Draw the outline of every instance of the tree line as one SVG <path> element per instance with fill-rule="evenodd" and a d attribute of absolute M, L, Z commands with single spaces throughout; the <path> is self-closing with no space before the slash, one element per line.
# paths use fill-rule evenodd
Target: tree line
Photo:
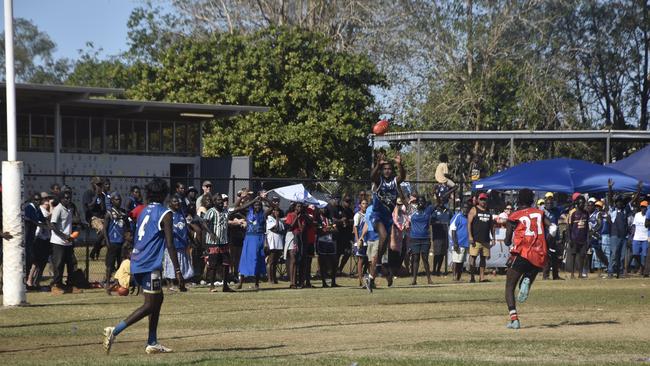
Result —
<path fill-rule="evenodd" d="M 648 73 L 649 30 L 648 3 L 642 0 L 595 1 L 483 0 L 445 1 L 415 0 L 172 0 L 167 8 L 149 1 L 133 11 L 128 23 L 128 51 L 107 57 L 91 45 L 74 60 L 54 60 L 51 55 L 56 44 L 27 20 L 16 20 L 17 73 L 22 81 L 117 87 L 126 88 L 129 98 L 178 102 L 251 104 L 272 106 L 270 113 L 243 116 L 206 124 L 203 155 L 243 154 L 254 156 L 256 175 L 325 178 L 367 178 L 370 155 L 367 136 L 373 123 L 381 116 L 393 120 L 393 129 L 476 130 L 648 129 L 648 103 L 650 96 Z M 430 180 L 439 152 L 447 152 L 460 176 L 466 175 L 470 162 L 481 156 L 484 171 L 491 172 L 507 162 L 509 147 L 496 142 L 475 143 L 425 143 L 423 178 Z M 536 142 L 517 144 L 517 161 L 558 156 L 582 158 L 603 162 L 602 145 L 591 143 Z M 614 144 L 613 157 L 622 158 L 631 146 Z M 406 165 L 415 163 L 410 149 L 404 149 Z"/>

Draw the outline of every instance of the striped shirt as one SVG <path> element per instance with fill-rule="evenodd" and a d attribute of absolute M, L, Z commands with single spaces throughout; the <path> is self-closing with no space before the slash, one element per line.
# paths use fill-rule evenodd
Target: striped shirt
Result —
<path fill-rule="evenodd" d="M 228 244 L 228 212 L 224 210 L 225 211 L 220 212 L 214 207 L 208 210 L 205 215 L 205 219 L 208 227 L 215 235 L 215 238 L 209 232 L 206 236 L 206 244 L 210 246 L 219 245 L 223 245 Z"/>

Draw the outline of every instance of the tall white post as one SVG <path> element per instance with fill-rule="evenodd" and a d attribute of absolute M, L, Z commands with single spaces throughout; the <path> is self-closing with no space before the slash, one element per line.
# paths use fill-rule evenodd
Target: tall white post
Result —
<path fill-rule="evenodd" d="M 12 236 L 10 240 L 3 240 L 3 306 L 17 306 L 26 302 L 25 285 L 24 281 L 25 273 L 25 250 L 23 242 L 22 208 L 23 196 L 23 163 L 17 160 L 16 114 L 13 31 L 13 7 L 12 0 L 4 0 L 5 42 L 6 96 L 7 124 L 7 161 L 2 162 L 2 230 Z"/>

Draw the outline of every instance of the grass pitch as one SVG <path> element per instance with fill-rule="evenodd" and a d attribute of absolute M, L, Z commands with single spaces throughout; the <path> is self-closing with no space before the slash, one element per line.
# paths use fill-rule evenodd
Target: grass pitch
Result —
<path fill-rule="evenodd" d="M 435 279 L 436 285 L 412 287 L 405 285 L 411 281 L 405 278 L 397 279 L 395 288 L 386 289 L 383 280 L 372 295 L 356 287 L 356 280 L 344 279 L 339 282 L 346 287 L 334 289 L 287 290 L 285 284 L 271 286 L 263 282 L 261 291 L 245 290 L 235 294 L 211 293 L 205 288 L 195 288 L 186 293 L 166 293 L 159 326 L 159 342 L 174 349 L 175 353 L 163 355 L 145 355 L 144 350 L 147 333 L 147 320 L 130 327 L 118 337 L 110 357 L 104 354 L 101 345 L 103 327 L 115 324 L 142 303 L 142 297 L 109 297 L 100 290 L 92 290 L 76 295 L 28 294 L 29 307 L 0 309 L 0 365 L 38 364 L 103 364 L 123 365 L 156 364 L 192 365 L 377 365 L 423 365 L 586 364 L 619 364 L 642 365 L 650 355 L 650 280 L 639 278 L 613 280 L 535 281 L 528 303 L 519 306 L 523 329 L 516 331 L 506 329 L 507 311 L 504 300 L 504 282 L 501 276 L 490 283 L 472 284 L 454 284 L 447 278 Z"/>

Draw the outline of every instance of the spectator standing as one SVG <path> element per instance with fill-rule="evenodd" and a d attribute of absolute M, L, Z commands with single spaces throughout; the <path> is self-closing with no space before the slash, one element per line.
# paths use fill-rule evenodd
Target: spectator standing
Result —
<path fill-rule="evenodd" d="M 468 217 L 468 231 L 470 247 L 469 249 L 470 261 L 470 282 L 475 282 L 476 263 L 477 257 L 480 257 L 479 268 L 479 278 L 480 282 L 490 282 L 485 277 L 485 270 L 487 261 L 490 257 L 490 253 L 491 243 L 495 235 L 493 218 L 488 209 L 487 204 L 488 195 L 485 193 L 480 193 L 478 197 L 478 205 L 469 210 Z"/>
<path fill-rule="evenodd" d="M 364 273 L 363 268 L 368 266 L 367 248 L 366 237 L 362 236 L 363 229 L 366 224 L 365 217 L 368 205 L 367 199 L 363 198 L 359 203 L 359 209 L 355 214 L 353 221 L 353 231 L 355 242 L 353 252 L 357 259 L 357 271 L 359 286 L 363 285 L 362 281 Z"/>
<path fill-rule="evenodd" d="M 452 258 L 453 266 L 452 270 L 454 274 L 454 281 L 460 281 L 463 270 L 464 264 L 467 258 L 467 253 L 469 249 L 469 237 L 468 218 L 467 216 L 470 209 L 470 205 L 469 202 L 464 202 L 460 208 L 460 212 L 456 213 L 450 222 L 449 232 L 453 246 Z"/>
<path fill-rule="evenodd" d="M 412 281 L 410 285 L 416 285 L 420 259 L 423 263 L 428 284 L 432 284 L 431 273 L 428 260 L 431 240 L 431 221 L 434 214 L 434 208 L 430 203 L 428 206 L 424 197 L 418 197 L 416 208 L 410 215 L 410 224 L 411 226 L 409 244 L 410 244 Z"/>
<path fill-rule="evenodd" d="M 103 178 L 103 188 L 105 203 L 105 207 L 108 212 L 112 207 L 111 194 L 111 182 L 109 178 Z"/>
<path fill-rule="evenodd" d="M 25 235 L 24 244 L 25 242 L 25 273 L 29 274 L 31 270 L 34 259 L 34 254 L 33 256 L 35 241 L 36 231 L 39 224 L 44 219 L 40 213 L 41 194 L 35 193 L 32 197 L 30 201 L 25 204 L 23 211 L 23 216 Z"/>
<path fill-rule="evenodd" d="M 613 200 L 613 190 L 614 182 L 609 179 L 608 186 L 608 203 L 614 202 L 614 207 L 609 208 L 609 215 L 611 224 L 610 233 L 611 259 L 609 263 L 608 272 L 608 279 L 614 276 L 618 279 L 625 269 L 623 263 L 625 257 L 625 253 L 629 228 L 629 219 L 631 212 L 621 195 L 616 196 Z"/>
<path fill-rule="evenodd" d="M 180 204 L 180 209 L 184 214 L 187 213 L 188 207 L 190 203 L 189 199 L 186 196 L 186 188 L 184 184 L 178 181 L 175 185 L 175 195 L 178 199 Z"/>
<path fill-rule="evenodd" d="M 639 205 L 638 211 L 634 216 L 632 224 L 632 232 L 631 234 L 633 239 L 632 244 L 632 256 L 630 263 L 635 259 L 640 267 L 639 274 L 645 274 L 645 264 L 648 253 L 648 229 L 646 226 L 646 217 L 648 206 L 648 201 L 643 200 Z"/>
<path fill-rule="evenodd" d="M 278 283 L 277 274 L 277 266 L 283 251 L 284 246 L 285 228 L 282 218 L 280 206 L 273 206 L 271 215 L 268 216 L 266 222 L 266 241 L 269 253 L 268 258 L 268 282 L 276 284 Z M 274 198 L 273 203 L 277 202 Z"/>
<path fill-rule="evenodd" d="M 433 245 L 433 271 L 436 276 L 440 276 L 442 267 L 445 258 L 448 252 L 449 239 L 448 236 L 450 222 L 453 214 L 447 205 L 449 197 L 445 195 L 439 195 L 436 200 L 436 204 L 431 219 L 431 237 Z"/>
<path fill-rule="evenodd" d="M 174 196 L 170 199 L 169 208 L 172 213 L 172 220 L 173 242 L 176 252 L 179 268 L 182 276 L 184 280 L 190 280 L 194 275 L 193 268 L 188 254 L 189 240 L 189 235 L 186 217 L 181 208 L 181 203 L 178 197 Z M 169 251 L 165 247 L 164 255 L 163 277 L 170 281 L 176 281 L 176 275 Z M 177 291 L 177 287 L 171 287 L 170 290 Z"/>
<path fill-rule="evenodd" d="M 121 197 L 118 192 L 113 192 L 111 196 L 111 207 L 106 214 L 103 227 L 103 235 L 106 239 L 107 245 L 107 252 L 105 260 L 105 290 L 110 296 L 110 284 L 112 275 L 121 264 L 124 243 L 132 241 L 132 233 L 126 211 L 121 206 Z"/>
<path fill-rule="evenodd" d="M 97 235 L 97 238 L 90 253 L 90 257 L 95 260 L 98 258 L 104 240 L 103 233 L 103 225 L 106 212 L 106 199 L 103 187 L 103 181 L 98 177 L 93 177 L 91 180 L 91 189 L 85 192 L 83 199 L 86 220 L 95 231 Z"/>
<path fill-rule="evenodd" d="M 202 187 L 202 194 L 198 197 L 197 198 L 197 212 L 199 212 L 203 206 L 204 202 L 203 197 L 205 195 L 211 196 L 212 190 L 212 185 L 211 181 L 207 180 L 203 182 Z"/>
<path fill-rule="evenodd" d="M 336 283 L 337 257 L 337 243 L 333 236 L 337 230 L 337 226 L 329 216 L 329 210 L 315 208 L 314 215 L 317 219 L 318 231 L 318 239 L 316 245 L 316 251 L 318 258 L 319 269 L 323 288 L 332 287 L 339 287 Z M 331 281 L 329 287 L 326 281 L 329 276 Z"/>
<path fill-rule="evenodd" d="M 355 198 L 355 203 L 354 212 L 355 214 L 361 210 L 361 203 L 362 201 L 366 201 L 366 203 L 368 203 L 368 199 L 366 195 L 366 191 L 364 190 L 360 190 L 356 199 Z"/>
<path fill-rule="evenodd" d="M 38 224 L 36 229 L 33 250 L 33 259 L 32 264 L 28 273 L 27 281 L 26 285 L 28 290 L 32 290 L 39 289 L 43 271 L 47 263 L 49 257 L 52 251 L 50 242 L 51 232 L 49 228 L 50 216 L 50 197 L 48 193 L 43 192 L 39 195 L 41 198 L 38 209 Z"/>
<path fill-rule="evenodd" d="M 242 255 L 239 263 L 240 281 L 237 288 L 241 289 L 246 276 L 255 276 L 255 289 L 259 289 L 259 283 L 261 275 L 266 275 L 266 270 L 264 248 L 264 236 L 266 219 L 264 213 L 262 202 L 265 196 L 261 196 L 248 202 L 236 210 L 242 212 L 247 212 L 246 220 L 247 222 L 247 230 L 242 251 Z"/>
<path fill-rule="evenodd" d="M 543 279 L 548 279 L 550 274 L 552 274 L 552 280 L 565 280 L 559 274 L 560 259 L 563 253 L 563 242 L 560 237 L 562 231 L 558 230 L 552 234 L 549 232 L 547 227 L 545 225 L 545 234 L 548 251 L 548 260 L 543 270 Z M 559 226 L 561 222 L 559 222 L 562 212 L 560 208 L 556 206 L 553 192 L 548 192 L 545 196 L 544 213 L 546 218 L 553 224 Z"/>
<path fill-rule="evenodd" d="M 585 208 L 586 203 L 584 197 L 578 193 L 574 193 L 573 198 L 575 209 L 570 213 L 568 221 L 569 228 L 568 229 L 570 244 L 570 262 L 572 263 L 571 274 L 571 279 L 575 278 L 574 272 L 577 270 L 579 278 L 586 278 L 587 276 L 583 273 L 583 269 L 585 262 L 585 258 L 589 245 L 588 246 L 589 229 L 588 224 L 589 216 Z"/>
<path fill-rule="evenodd" d="M 215 194 L 212 201 L 213 205 L 206 213 L 207 232 L 205 238 L 207 254 L 208 254 L 207 268 L 207 280 L 210 284 L 210 292 L 216 292 L 214 287 L 217 269 L 220 265 L 222 269 L 222 292 L 233 292 L 228 283 L 228 276 L 230 267 L 232 263 L 232 258 L 230 254 L 229 237 L 229 226 L 242 224 L 239 219 L 231 219 L 228 212 L 224 206 L 224 201 L 220 194 Z"/>
<path fill-rule="evenodd" d="M 71 196 L 68 192 L 62 194 L 59 204 L 53 210 L 51 216 L 52 232 L 51 236 L 52 252 L 52 261 L 54 276 L 52 282 L 51 292 L 56 295 L 60 295 L 64 293 L 63 276 L 64 268 L 67 267 L 68 275 L 68 282 L 69 286 L 73 267 L 73 253 L 74 247 L 70 235 L 72 232 L 72 213 L 69 207 Z"/>
<path fill-rule="evenodd" d="M 136 185 L 132 186 L 131 186 L 126 208 L 127 209 L 127 213 L 129 213 L 138 206 L 140 206 L 144 204 L 140 187 Z"/>
<path fill-rule="evenodd" d="M 334 222 L 336 227 L 335 233 L 338 261 L 337 259 L 338 267 L 338 274 L 343 275 L 343 269 L 348 261 L 352 253 L 352 243 L 354 239 L 353 230 L 354 212 L 352 208 L 352 200 L 348 195 L 344 195 L 340 208 L 340 217 L 338 222 Z"/>

